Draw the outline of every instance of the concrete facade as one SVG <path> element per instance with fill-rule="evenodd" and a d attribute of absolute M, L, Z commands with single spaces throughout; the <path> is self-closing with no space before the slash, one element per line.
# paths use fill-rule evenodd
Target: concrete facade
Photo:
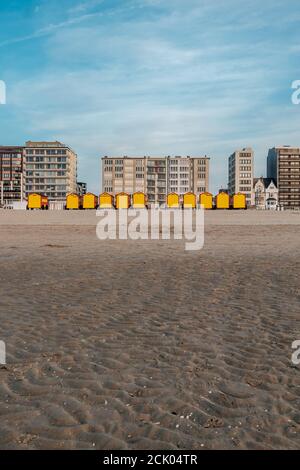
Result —
<path fill-rule="evenodd" d="M 267 176 L 276 180 L 279 194 L 279 205 L 287 209 L 300 208 L 300 147 L 280 146 L 282 147 L 275 147 L 269 150 L 267 161 Z"/>
<path fill-rule="evenodd" d="M 148 156 L 140 157 L 106 157 L 102 157 L 102 191 L 110 193 L 114 195 L 123 191 L 131 194 L 138 191 L 144 192 L 148 197 L 150 203 L 162 204 L 166 202 L 166 197 L 168 193 L 175 192 L 179 194 L 183 194 L 190 191 L 198 195 L 201 193 L 209 190 L 209 163 L 210 159 L 207 157 L 152 157 Z"/>
<path fill-rule="evenodd" d="M 254 194 L 253 190 L 254 170 L 254 153 L 252 148 L 243 148 L 242 150 L 238 150 L 233 153 L 229 158 L 228 163 L 228 188 L 229 194 L 241 193 L 245 194 L 248 206 L 254 205 Z"/>
<path fill-rule="evenodd" d="M 25 198 L 25 170 L 26 166 L 25 161 L 25 151 L 23 146 L 0 146 L 0 204 L 4 205 L 13 201 L 20 201 Z"/>
<path fill-rule="evenodd" d="M 65 201 L 67 193 L 77 192 L 77 155 L 71 148 L 60 142 L 34 142 L 28 141 L 25 146 L 26 158 L 26 194 L 37 192 L 48 196 L 50 201 Z"/>

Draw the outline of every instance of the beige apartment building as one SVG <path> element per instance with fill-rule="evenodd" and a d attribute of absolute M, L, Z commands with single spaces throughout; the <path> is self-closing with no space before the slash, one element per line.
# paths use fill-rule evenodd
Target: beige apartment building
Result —
<path fill-rule="evenodd" d="M 59 142 L 36 142 L 28 141 L 25 146 L 26 158 L 26 194 L 37 192 L 48 196 L 50 201 L 64 201 L 68 193 L 76 192 L 77 188 L 77 155 L 71 148 L 64 144 Z"/>
<path fill-rule="evenodd" d="M 291 209 L 300 207 L 300 147 L 283 146 L 279 147 L 275 147 L 269 150 L 267 161 L 267 176 L 276 180 L 278 191 L 278 202 L 280 206 Z"/>
<path fill-rule="evenodd" d="M 25 152 L 24 147 L 18 146 L 0 146 L 0 203 L 2 206 L 13 201 L 22 201 L 25 197 Z"/>
<path fill-rule="evenodd" d="M 254 153 L 252 148 L 243 148 L 242 150 L 238 150 L 233 153 L 229 158 L 228 165 L 228 190 L 229 194 L 241 193 L 245 194 L 248 206 L 254 205 L 254 193 L 253 189 L 254 169 Z"/>
<path fill-rule="evenodd" d="M 191 191 L 198 195 L 201 193 L 209 190 L 209 157 L 203 157 L 152 157 L 148 156 L 140 157 L 106 157 L 102 157 L 102 190 L 109 193 L 116 194 L 123 191 L 131 194 L 138 191 L 141 191 L 147 194 L 149 203 L 165 204 L 167 193 L 174 192 L 181 194 Z"/>

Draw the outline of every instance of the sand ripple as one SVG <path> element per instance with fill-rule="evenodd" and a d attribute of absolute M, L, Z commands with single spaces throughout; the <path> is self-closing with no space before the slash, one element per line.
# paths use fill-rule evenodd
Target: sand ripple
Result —
<path fill-rule="evenodd" d="M 300 252 L 298 227 L 280 226 L 242 227 L 207 227 L 205 250 L 186 254 L 181 242 L 98 242 L 92 227 L 53 227 L 49 230 L 41 226 L 24 229 L 1 228 L 0 319 L 0 338 L 7 343 L 8 365 L 0 369 L 0 448 L 5 449 L 93 449 L 190 449 L 239 448 L 243 449 L 300 448 L 300 369 L 290 366 L 291 342 L 300 338 L 299 299 Z"/>

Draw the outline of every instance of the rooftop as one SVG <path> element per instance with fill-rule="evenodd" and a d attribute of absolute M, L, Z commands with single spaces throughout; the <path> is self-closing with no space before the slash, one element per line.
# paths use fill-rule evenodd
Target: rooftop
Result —
<path fill-rule="evenodd" d="M 102 157 L 102 159 L 109 159 L 113 160 L 118 159 L 147 159 L 158 160 L 173 159 L 206 159 L 210 160 L 210 157 L 209 157 L 205 155 L 203 156 L 121 156 L 117 157 L 107 156 Z"/>

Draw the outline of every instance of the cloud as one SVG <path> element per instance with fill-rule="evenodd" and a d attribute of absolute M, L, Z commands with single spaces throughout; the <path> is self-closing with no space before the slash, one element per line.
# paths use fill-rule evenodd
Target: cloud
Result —
<path fill-rule="evenodd" d="M 33 36 L 40 48 L 39 54 L 43 57 L 43 66 L 32 73 L 22 70 L 10 87 L 10 106 L 17 121 L 22 115 L 22 132 L 32 139 L 39 138 L 59 139 L 74 147 L 80 157 L 80 179 L 87 179 L 92 191 L 99 191 L 99 157 L 104 154 L 122 155 L 167 154 L 198 155 L 209 154 L 212 158 L 213 190 L 227 182 L 227 157 L 238 147 L 253 146 L 256 152 L 257 175 L 264 172 L 267 149 L 276 144 L 288 143 L 296 144 L 300 120 L 300 107 L 293 107 L 290 100 L 290 86 L 297 70 L 297 64 L 293 65 L 290 53 L 295 57 L 296 51 L 291 52 L 289 18 L 278 24 L 279 2 L 260 4 L 254 0 L 244 2 L 242 6 L 235 0 L 217 2 L 193 0 L 167 2 L 163 1 L 137 0 L 114 5 L 89 1 L 77 3 L 68 12 L 68 18 L 36 31 Z M 300 44 L 299 33 L 293 31 L 294 44 Z M 45 36 L 45 41 L 39 41 L 40 36 Z"/>
<path fill-rule="evenodd" d="M 95 17 L 104 15 L 100 12 L 96 13 L 83 15 L 79 17 L 72 18 L 62 22 L 55 24 L 50 24 L 43 28 L 37 30 L 31 34 L 19 37 L 8 39 L 0 42 L 0 47 L 2 47 L 39 38 L 43 36 L 46 36 L 60 29 L 66 28 L 73 25 L 78 24 L 85 21 Z"/>
<path fill-rule="evenodd" d="M 77 4 L 68 10 L 66 16 L 70 16 L 66 20 L 56 23 L 51 23 L 44 27 L 36 30 L 30 34 L 22 36 L 10 38 L 0 42 L 0 47 L 3 47 L 36 39 L 52 34 L 61 29 L 66 29 L 73 26 L 87 21 L 105 16 L 111 16 L 139 8 L 141 8 L 142 4 L 133 0 L 128 0 L 126 6 L 108 8 L 104 11 L 96 11 L 89 13 L 82 13 L 103 5 L 105 0 L 90 0 L 85 2 Z M 34 10 L 35 13 L 39 13 L 41 6 L 37 5 Z M 77 16 L 78 12 L 81 15 Z"/>
<path fill-rule="evenodd" d="M 103 4 L 105 0 L 87 0 L 89 1 L 81 2 L 71 7 L 68 11 L 68 13 L 72 15 L 75 14 L 84 12 L 91 9 L 99 6 Z"/>

